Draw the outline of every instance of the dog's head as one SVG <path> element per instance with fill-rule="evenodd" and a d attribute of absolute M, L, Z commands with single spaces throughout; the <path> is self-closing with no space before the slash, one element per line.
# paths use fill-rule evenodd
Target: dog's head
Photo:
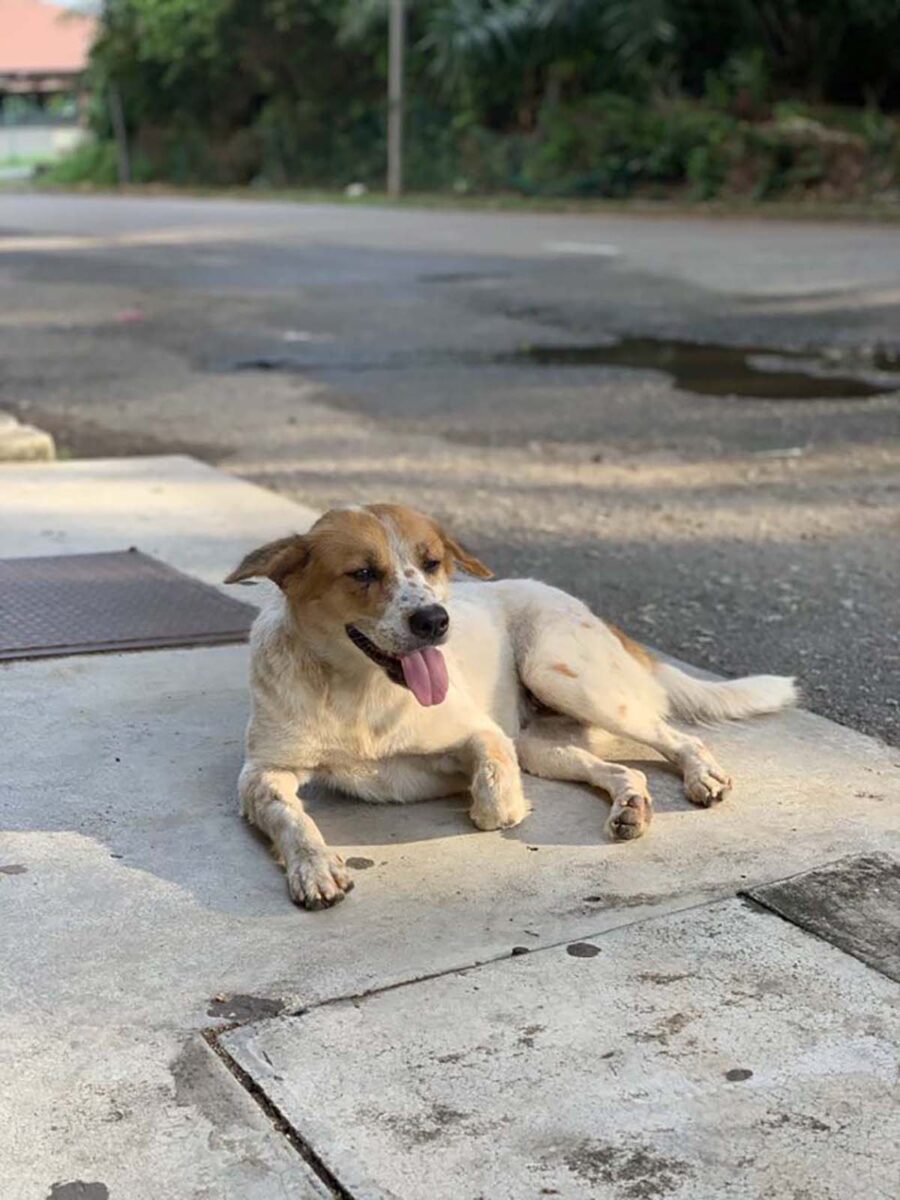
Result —
<path fill-rule="evenodd" d="M 490 578 L 492 573 L 430 518 L 404 506 L 377 504 L 367 506 L 330 510 L 306 534 L 280 539 L 250 552 L 225 582 L 236 583 L 255 576 L 269 578 L 283 590 L 298 627 L 317 653 L 338 668 L 352 671 L 377 667 L 398 685 L 408 687 L 421 705 L 441 704 L 449 684 L 443 656 L 437 648 L 448 638 L 450 619 L 445 605 L 450 577 L 456 566 L 480 578 Z"/>

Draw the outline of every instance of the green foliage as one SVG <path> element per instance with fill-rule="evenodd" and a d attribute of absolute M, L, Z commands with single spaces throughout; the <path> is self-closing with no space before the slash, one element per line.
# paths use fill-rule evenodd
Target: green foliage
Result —
<path fill-rule="evenodd" d="M 540 134 L 527 148 L 516 184 L 522 190 L 531 194 L 623 197 L 648 186 L 682 184 L 688 177 L 688 163 L 693 152 L 715 139 L 726 122 L 719 114 L 699 111 L 683 103 L 655 107 L 612 93 L 592 97 L 571 107 L 557 107 L 542 116 Z"/>
<path fill-rule="evenodd" d="M 43 173 L 42 178 L 56 184 L 69 185 L 87 181 L 106 186 L 114 185 L 118 179 L 115 146 L 107 141 L 100 143 L 85 143 L 77 147 L 62 159 L 52 165 Z"/>
<path fill-rule="evenodd" d="M 621 196 L 682 190 L 701 198 L 734 195 L 858 194 L 898 186 L 898 123 L 884 113 L 900 105 L 900 0 L 409 0 L 407 183 L 412 189 L 515 190 L 529 194 Z M 108 98 L 113 87 L 121 96 L 138 176 L 184 183 L 344 185 L 353 181 L 379 185 L 385 168 L 386 0 L 107 0 L 92 61 L 94 149 L 81 148 L 57 169 L 65 176 L 111 182 L 115 177 Z"/>

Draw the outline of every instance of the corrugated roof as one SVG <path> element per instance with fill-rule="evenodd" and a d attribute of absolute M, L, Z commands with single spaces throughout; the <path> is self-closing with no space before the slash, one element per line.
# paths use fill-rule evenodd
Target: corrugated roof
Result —
<path fill-rule="evenodd" d="M 86 67 L 96 27 L 95 17 L 38 0 L 0 0 L 0 74 L 32 73 L 45 74 L 79 72 Z"/>

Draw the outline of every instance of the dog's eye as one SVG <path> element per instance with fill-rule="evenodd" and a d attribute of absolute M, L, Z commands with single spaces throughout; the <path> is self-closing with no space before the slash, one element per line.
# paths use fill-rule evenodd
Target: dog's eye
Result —
<path fill-rule="evenodd" d="M 350 577 L 360 583 L 367 584 L 377 581 L 380 577 L 379 571 L 375 567 L 368 566 L 348 573 Z"/>
<path fill-rule="evenodd" d="M 437 571 L 441 564 L 441 560 L 430 558 L 424 561 L 422 565 L 423 571 L 427 574 L 432 574 Z"/>

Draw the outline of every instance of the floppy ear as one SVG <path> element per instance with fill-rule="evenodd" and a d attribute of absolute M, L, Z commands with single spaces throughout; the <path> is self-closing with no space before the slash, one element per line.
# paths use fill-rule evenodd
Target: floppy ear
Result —
<path fill-rule="evenodd" d="M 264 545 L 248 553 L 239 565 L 224 581 L 227 584 L 237 583 L 253 577 L 262 577 L 271 579 L 281 588 L 288 576 L 303 568 L 309 556 L 309 548 L 306 539 L 299 535 L 292 535 Z"/>
<path fill-rule="evenodd" d="M 442 531 L 442 536 L 447 552 L 455 564 L 469 574 L 482 579 L 488 579 L 493 578 L 493 571 L 463 548 L 459 542 Z"/>

